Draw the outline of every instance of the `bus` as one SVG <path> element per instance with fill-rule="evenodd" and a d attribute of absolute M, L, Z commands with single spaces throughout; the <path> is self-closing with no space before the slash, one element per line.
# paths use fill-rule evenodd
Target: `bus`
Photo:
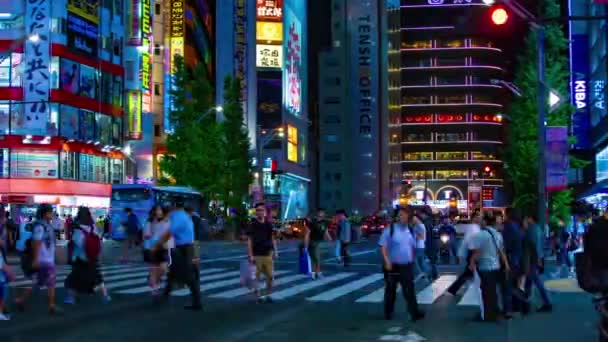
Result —
<path fill-rule="evenodd" d="M 201 193 L 192 189 L 187 187 L 171 186 L 156 186 L 149 184 L 112 184 L 111 211 L 111 231 L 112 239 L 118 240 L 122 240 L 126 238 L 126 228 L 123 224 L 127 221 L 125 209 L 130 208 L 137 217 L 142 227 L 148 217 L 149 212 L 154 206 L 159 204 L 165 207 L 173 207 L 176 203 L 181 202 L 187 207 L 193 208 L 200 216 L 204 213 L 203 209 L 206 207 Z"/>

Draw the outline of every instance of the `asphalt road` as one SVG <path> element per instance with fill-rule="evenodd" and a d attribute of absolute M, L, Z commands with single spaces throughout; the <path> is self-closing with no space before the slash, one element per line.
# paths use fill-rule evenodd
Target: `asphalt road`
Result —
<path fill-rule="evenodd" d="M 353 265 L 347 269 L 335 262 L 333 245 L 328 245 L 325 252 L 324 279 L 313 281 L 297 272 L 297 241 L 281 241 L 276 277 L 275 304 L 256 304 L 254 298 L 239 283 L 239 263 L 245 258 L 246 250 L 244 243 L 208 243 L 203 246 L 201 281 L 204 303 L 203 312 L 186 312 L 182 307 L 189 299 L 178 290 L 167 305 L 154 305 L 146 288 L 146 267 L 139 262 L 116 264 L 119 249 L 109 244 L 104 252 L 104 274 L 113 298 L 111 304 L 103 304 L 97 296 L 83 297 L 75 307 L 64 306 L 65 316 L 50 318 L 46 312 L 44 291 L 38 294 L 26 312 L 13 314 L 11 321 L 0 322 L 0 341 L 163 341 L 174 338 L 184 341 L 222 342 L 227 341 L 265 342 L 292 341 L 334 342 L 339 341 L 435 341 L 439 342 L 510 341 L 594 341 L 596 316 L 589 296 L 578 289 L 572 280 L 565 279 L 549 280 L 556 311 L 549 314 L 535 314 L 499 324 L 476 323 L 471 320 L 478 311 L 472 286 L 465 286 L 456 298 L 443 293 L 461 266 L 440 266 L 440 279 L 431 285 L 423 281 L 417 283 L 418 298 L 427 314 L 426 319 L 414 324 L 409 322 L 403 299 L 398 299 L 395 320 L 383 321 L 382 308 L 382 280 L 376 243 L 374 239 L 352 245 Z M 65 266 L 58 274 L 58 284 L 62 284 L 68 270 Z M 59 288 L 58 297 L 63 298 L 64 290 Z"/>

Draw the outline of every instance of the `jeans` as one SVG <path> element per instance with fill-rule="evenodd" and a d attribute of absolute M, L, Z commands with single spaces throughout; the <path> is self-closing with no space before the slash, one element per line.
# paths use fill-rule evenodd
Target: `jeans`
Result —
<path fill-rule="evenodd" d="M 423 248 L 416 248 L 415 251 L 415 257 L 413 265 L 415 275 L 421 274 L 425 274 L 429 271 L 428 270 L 426 266 L 426 258 L 425 249 Z"/>
<path fill-rule="evenodd" d="M 351 258 L 348 252 L 349 242 L 341 242 L 341 245 L 340 252 L 344 266 L 348 266 L 350 264 Z"/>
<path fill-rule="evenodd" d="M 532 289 L 533 284 L 537 289 L 543 301 L 543 305 L 552 305 L 542 279 L 540 277 L 538 267 L 534 262 L 530 266 L 530 271 L 526 278 L 525 287 L 525 291 L 527 298 L 532 294 Z"/>
<path fill-rule="evenodd" d="M 397 284 L 401 285 L 402 290 L 408 309 L 411 318 L 417 317 L 420 313 L 418 306 L 413 279 L 413 263 L 408 264 L 392 264 L 392 271 L 385 271 L 384 273 L 385 283 L 384 308 L 385 317 L 390 318 L 394 311 L 394 307 L 396 299 Z"/>
<path fill-rule="evenodd" d="M 163 293 L 163 296 L 168 298 L 174 286 L 178 284 L 185 284 L 189 289 L 191 293 L 192 303 L 193 306 L 201 306 L 200 281 L 199 274 L 200 274 L 198 266 L 192 263 L 194 255 L 194 246 L 190 244 L 188 245 L 178 246 L 172 250 L 172 263 L 169 268 L 169 272 L 167 278 L 166 286 Z"/>
<path fill-rule="evenodd" d="M 341 254 L 341 244 L 340 240 L 336 239 L 335 242 L 335 253 L 336 259 L 340 260 Z"/>

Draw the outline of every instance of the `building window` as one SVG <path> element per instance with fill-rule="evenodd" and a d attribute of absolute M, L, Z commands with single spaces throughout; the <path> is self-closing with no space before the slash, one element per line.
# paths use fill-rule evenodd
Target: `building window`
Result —
<path fill-rule="evenodd" d="M 485 153 L 478 151 L 473 151 L 472 153 L 471 151 L 472 158 L 470 159 L 475 160 L 496 160 L 497 158 L 495 154 L 489 153 Z"/>
<path fill-rule="evenodd" d="M 433 177 L 433 171 L 429 170 L 423 170 L 421 171 L 407 171 L 402 173 L 402 178 L 405 179 L 419 180 L 428 179 L 432 179 Z"/>
<path fill-rule="evenodd" d="M 338 77 L 329 77 L 325 78 L 325 84 L 328 86 L 339 86 L 341 83 L 341 79 Z"/>
<path fill-rule="evenodd" d="M 407 96 L 403 98 L 403 104 L 430 104 L 431 102 L 431 97 L 429 96 Z"/>
<path fill-rule="evenodd" d="M 156 96 L 160 96 L 161 94 L 161 87 L 159 83 L 155 83 L 154 86 L 154 95 Z"/>
<path fill-rule="evenodd" d="M 161 48 L 159 44 L 155 44 L 154 51 L 154 55 L 155 55 L 159 56 L 161 53 Z"/>
<path fill-rule="evenodd" d="M 338 141 L 338 136 L 336 135 L 327 135 L 326 137 L 326 141 L 330 143 L 337 143 Z"/>
<path fill-rule="evenodd" d="M 436 152 L 436 160 L 468 160 L 468 152 Z"/>
<path fill-rule="evenodd" d="M 411 161 L 415 161 L 432 160 L 433 158 L 433 153 L 431 152 L 412 152 L 408 153 L 404 153 L 403 156 L 403 160 Z"/>
<path fill-rule="evenodd" d="M 426 40 L 424 41 L 404 42 L 401 43 L 401 47 L 405 49 L 425 49 L 432 48 L 432 41 L 430 40 Z"/>
<path fill-rule="evenodd" d="M 58 154 L 56 151 L 48 150 L 28 150 L 12 149 L 10 152 L 10 176 L 13 178 L 22 178 L 51 179 L 58 178 Z"/>
<path fill-rule="evenodd" d="M 74 180 L 78 178 L 76 177 L 77 161 L 77 153 L 73 152 L 63 151 L 60 153 L 61 173 L 60 177 L 64 179 L 70 179 Z"/>
<path fill-rule="evenodd" d="M 436 79 L 436 84 L 439 85 L 461 85 L 466 84 L 465 76 L 459 75 L 454 75 L 450 76 L 446 75 L 444 76 L 437 76 Z"/>
<path fill-rule="evenodd" d="M 102 156 L 97 156 L 86 154 L 81 153 L 79 156 L 79 180 L 84 181 L 94 182 L 101 183 L 107 183 L 109 178 L 108 175 L 107 158 Z"/>
<path fill-rule="evenodd" d="M 125 60 L 125 67 L 126 81 L 130 82 L 134 81 L 135 67 L 135 62 L 131 60 L 127 60 L 126 62 Z"/>
<path fill-rule="evenodd" d="M 155 124 L 154 127 L 154 133 L 155 137 L 160 137 L 161 135 L 161 128 L 159 124 Z"/>
<path fill-rule="evenodd" d="M 334 195 L 336 200 L 341 200 L 342 198 L 342 192 L 340 190 L 336 190 Z"/>
<path fill-rule="evenodd" d="M 404 140 L 407 142 L 432 142 L 432 134 L 430 133 L 409 133 L 404 136 Z"/>
<path fill-rule="evenodd" d="M 340 98 L 338 97 L 327 97 L 325 98 L 324 99 L 324 104 L 340 104 L 341 102 Z"/>
<path fill-rule="evenodd" d="M 79 112 L 77 108 L 71 106 L 65 105 L 60 105 L 60 135 L 68 139 L 79 139 Z"/>
<path fill-rule="evenodd" d="M 465 40 L 440 40 L 437 42 L 437 46 L 443 48 L 456 48 L 463 47 L 465 46 L 464 41 Z"/>
<path fill-rule="evenodd" d="M 437 170 L 436 173 L 436 179 L 467 179 L 468 177 L 468 170 Z"/>
<path fill-rule="evenodd" d="M 436 141 L 439 142 L 450 142 L 467 141 L 467 137 L 466 133 L 437 133 L 436 136 Z"/>
<path fill-rule="evenodd" d="M 328 191 L 325 191 L 324 194 L 324 196 L 326 200 L 330 200 L 332 197 L 332 192 Z"/>
<path fill-rule="evenodd" d="M 7 148 L 1 148 L 0 151 L 0 178 L 5 178 L 9 177 L 9 149 Z"/>
<path fill-rule="evenodd" d="M 334 180 L 337 182 L 341 181 L 342 175 L 341 173 L 335 173 L 334 176 Z"/>
<path fill-rule="evenodd" d="M 341 120 L 339 116 L 337 115 L 326 115 L 324 118 L 324 123 L 327 124 L 340 124 L 341 122 Z"/>
<path fill-rule="evenodd" d="M 466 103 L 466 97 L 464 96 L 460 96 L 457 95 L 453 96 L 437 96 L 437 104 L 455 104 Z"/>
<path fill-rule="evenodd" d="M 157 3 L 155 5 L 155 15 L 161 15 L 161 11 L 162 9 L 161 4 Z"/>
<path fill-rule="evenodd" d="M 110 164 L 111 176 L 110 180 L 112 184 L 119 184 L 123 183 L 124 163 L 125 162 L 121 159 L 110 159 Z"/>

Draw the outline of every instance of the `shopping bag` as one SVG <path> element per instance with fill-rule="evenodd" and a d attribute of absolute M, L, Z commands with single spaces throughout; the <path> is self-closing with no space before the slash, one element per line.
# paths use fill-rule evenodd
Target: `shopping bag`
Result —
<path fill-rule="evenodd" d="M 484 308 L 481 289 L 481 280 L 479 275 L 477 271 L 474 271 L 474 273 L 473 286 L 478 295 L 478 301 L 480 309 L 480 316 L 483 321 L 484 318 Z"/>
<path fill-rule="evenodd" d="M 309 254 L 307 249 L 305 248 L 303 249 L 302 249 L 299 255 L 299 273 L 302 274 L 310 274 L 312 271 L 311 262 Z"/>
<path fill-rule="evenodd" d="M 240 269 L 240 274 L 241 284 L 246 287 L 250 289 L 254 288 L 255 286 L 255 274 L 256 272 L 255 265 L 251 263 L 247 260 L 245 260 L 241 262 Z"/>

